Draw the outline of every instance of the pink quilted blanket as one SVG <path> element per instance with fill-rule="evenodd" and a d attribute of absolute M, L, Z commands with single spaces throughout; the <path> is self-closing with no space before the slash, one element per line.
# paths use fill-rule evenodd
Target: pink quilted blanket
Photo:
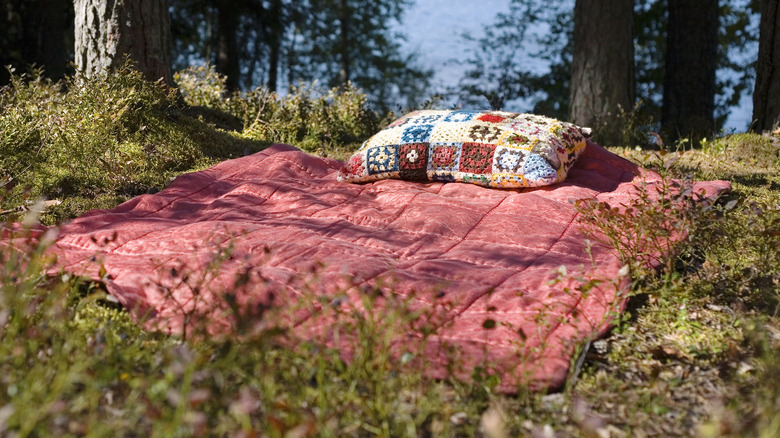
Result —
<path fill-rule="evenodd" d="M 624 304 L 627 281 L 615 280 L 581 294 L 575 275 L 560 277 L 561 265 L 571 274 L 595 265 L 588 278 L 618 279 L 621 265 L 610 249 L 594 245 L 589 252 L 571 200 L 594 197 L 615 205 L 629 199 L 635 177 L 658 178 L 590 142 L 564 184 L 538 189 L 499 190 L 459 183 L 415 183 L 391 179 L 363 185 L 341 183 L 335 179 L 342 162 L 310 156 L 288 145 L 277 145 L 257 154 L 221 163 L 209 169 L 181 176 L 160 193 L 139 196 L 109 211 L 92 211 L 61 227 L 60 237 L 52 249 L 59 257 L 59 269 L 103 280 L 109 292 L 146 326 L 181 334 L 198 319 L 214 333 L 235 329 L 236 315 L 251 315 L 256 322 L 269 318 L 268 308 L 290 308 L 287 318 L 275 312 L 276 323 L 286 319 L 295 338 L 317 337 L 333 344 L 344 341 L 332 328 L 338 326 L 339 312 L 325 311 L 339 306 L 381 313 L 392 296 L 412 315 L 420 316 L 397 341 L 395 351 L 425 358 L 426 373 L 433 377 L 468 377 L 477 366 L 502 377 L 500 389 L 511 392 L 523 384 L 540 390 L 561 385 L 578 343 L 603 335 Z M 696 183 L 712 197 L 730 188 L 726 181 Z M 368 310 L 363 298 L 368 295 L 380 297 Z"/>

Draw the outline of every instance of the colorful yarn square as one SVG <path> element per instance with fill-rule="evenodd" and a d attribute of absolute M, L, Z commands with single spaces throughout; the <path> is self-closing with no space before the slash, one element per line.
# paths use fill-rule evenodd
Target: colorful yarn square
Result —
<path fill-rule="evenodd" d="M 427 180 L 428 143 L 411 143 L 400 145 L 399 152 L 399 171 L 401 179 L 416 180 Z"/>
<path fill-rule="evenodd" d="M 430 145 L 428 165 L 427 170 L 435 172 L 451 172 L 458 171 L 459 169 L 460 156 L 462 148 L 462 143 L 454 143 L 431 143 Z"/>
<path fill-rule="evenodd" d="M 527 154 L 525 151 L 518 149 L 514 149 L 503 147 L 497 148 L 494 156 L 493 167 L 494 173 L 516 174 L 520 173 L 523 167 Z"/>
<path fill-rule="evenodd" d="M 366 141 L 344 165 L 338 176 L 339 181 L 359 183 L 391 178 L 419 181 L 460 182 L 500 188 L 538 187 L 563 182 L 569 170 L 586 146 L 586 139 L 590 137 L 590 129 L 538 115 L 491 111 L 448 111 L 426 110 L 411 112 L 398 119 Z"/>
<path fill-rule="evenodd" d="M 433 124 L 413 124 L 415 125 L 410 125 L 405 128 L 401 136 L 401 143 L 417 143 L 428 142 L 432 130 L 434 126 Z"/>
<path fill-rule="evenodd" d="M 495 152 L 496 145 L 477 143 L 465 143 L 462 145 L 460 171 L 473 174 L 487 174 L 491 173 L 493 161 L 493 156 Z"/>
<path fill-rule="evenodd" d="M 399 171 L 398 170 L 398 145 L 382 145 L 370 148 L 367 150 L 367 158 L 366 162 L 369 175 L 383 175 Z"/>

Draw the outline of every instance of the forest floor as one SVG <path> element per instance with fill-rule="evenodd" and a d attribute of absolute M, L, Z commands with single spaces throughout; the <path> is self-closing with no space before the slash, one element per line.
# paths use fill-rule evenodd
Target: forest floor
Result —
<path fill-rule="evenodd" d="M 21 252 L 0 248 L 0 436 L 470 436 L 507 437 L 780 436 L 780 135 L 736 134 L 706 141 L 697 150 L 651 151 L 633 147 L 614 147 L 609 150 L 676 180 L 730 180 L 734 190 L 713 205 L 669 213 L 685 219 L 687 237 L 660 272 L 635 271 L 628 307 L 608 337 L 583 345 L 582 362 L 574 362 L 564 389 L 549 393 L 524 392 L 510 396 L 494 392 L 496 380 L 475 374 L 473 381 L 431 381 L 410 365 L 390 358 L 386 342 L 412 323 L 402 309 L 391 309 L 355 324 L 357 354 L 349 364 L 340 360 L 338 352 L 310 343 L 286 344 L 272 328 L 243 338 L 182 339 L 142 330 L 104 292 L 101 285 L 64 275 L 53 278 L 43 274 L 48 264 L 44 244 Z M 0 180 L 6 188 L 0 199 L 3 220 L 56 224 L 96 207 L 109 207 L 137 194 L 162 188 L 172 176 L 259 149 L 274 141 L 301 142 L 311 153 L 343 158 L 361 137 L 380 126 L 364 112 L 360 94 L 332 95 L 320 103 L 310 94 L 259 106 L 258 95 L 244 101 L 200 94 L 200 109 L 171 107 L 169 98 L 130 75 L 61 89 L 50 84 L 20 81 L 0 92 Z M 638 207 L 634 222 L 649 230 L 658 224 L 649 205 Z M 60 202 L 39 215 L 25 204 L 43 194 Z M 316 108 L 324 115 L 313 123 L 301 108 Z M 619 228 L 620 216 L 607 224 Z M 601 227 L 608 236 L 615 228 Z"/>

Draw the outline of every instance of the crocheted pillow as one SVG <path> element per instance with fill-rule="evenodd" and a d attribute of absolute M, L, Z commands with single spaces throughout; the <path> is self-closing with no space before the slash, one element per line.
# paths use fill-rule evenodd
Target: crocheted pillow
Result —
<path fill-rule="evenodd" d="M 338 176 L 339 181 L 364 182 L 390 178 L 452 182 L 467 182 L 489 187 L 511 188 L 544 186 L 564 181 L 568 171 L 586 145 L 586 138 L 590 137 L 590 129 L 538 115 L 490 111 L 446 111 L 426 110 L 412 112 L 400 118 L 365 142 L 357 152 L 346 161 Z"/>

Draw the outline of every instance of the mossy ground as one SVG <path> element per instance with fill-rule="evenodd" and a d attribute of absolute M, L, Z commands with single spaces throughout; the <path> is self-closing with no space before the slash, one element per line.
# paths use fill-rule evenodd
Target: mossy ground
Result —
<path fill-rule="evenodd" d="M 739 134 L 705 142 L 701 149 L 664 154 L 617 147 L 611 150 L 676 178 L 729 179 L 734 191 L 715 204 L 684 218 L 688 238 L 658 275 L 634 270 L 635 282 L 627 311 L 608 338 L 583 345 L 583 363 L 574 363 L 565 389 L 551 394 L 524 392 L 512 397 L 494 393 L 495 379 L 477 372 L 472 382 L 426 380 L 414 360 L 394 360 L 388 341 L 416 323 L 403 304 L 367 294 L 366 306 L 383 299 L 382 311 L 342 315 L 345 332 L 352 333 L 357 353 L 349 364 L 341 361 L 337 352 L 309 342 L 289 343 L 272 327 L 240 337 L 178 339 L 142 330 L 95 285 L 67 276 L 51 278 L 41 274 L 50 261 L 36 246 L 22 252 L 0 249 L 0 436 L 584 436 L 776 436 L 780 435 L 780 141 L 774 135 Z M 40 217 L 47 224 L 57 223 L 96 207 L 110 207 L 134 195 L 162 188 L 175 175 L 260 149 L 277 140 L 304 146 L 309 152 L 341 157 L 379 126 L 379 117 L 367 110 L 359 92 L 307 89 L 284 98 L 261 91 L 228 97 L 209 69 L 190 71 L 200 85 L 183 89 L 184 100 L 127 72 L 106 78 L 57 84 L 19 78 L 0 94 L 0 180 L 7 189 L 0 202 L 5 221 L 24 219 L 21 207 L 42 197 L 62 201 Z M 638 207 L 641 229 L 652 229 L 654 218 Z"/>

